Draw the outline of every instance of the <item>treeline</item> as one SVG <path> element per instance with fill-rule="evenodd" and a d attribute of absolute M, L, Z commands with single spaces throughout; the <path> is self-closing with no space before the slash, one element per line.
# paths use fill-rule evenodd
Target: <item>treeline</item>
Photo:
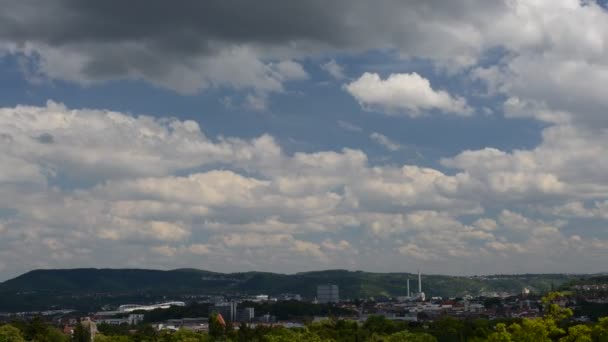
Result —
<path fill-rule="evenodd" d="M 257 316 L 267 314 L 275 317 L 279 320 L 299 319 L 305 317 L 311 318 L 315 316 L 345 316 L 357 314 L 357 313 L 347 309 L 338 307 L 332 304 L 315 304 L 307 302 L 292 300 L 294 301 L 266 302 L 244 302 L 239 304 L 239 308 L 253 307 Z M 209 313 L 209 304 L 203 303 L 194 303 L 183 307 L 173 306 L 168 309 L 159 309 L 147 312 L 143 312 L 145 323 L 155 323 L 165 321 L 171 319 L 177 319 L 189 317 L 207 317 Z"/>
<path fill-rule="evenodd" d="M 167 309 L 158 309 L 146 312 L 137 312 L 144 314 L 144 322 L 149 323 L 155 323 L 165 321 L 171 319 L 179 319 L 189 317 L 207 317 L 209 313 L 209 304 L 203 303 L 193 303 L 186 306 L 172 306 Z"/>
<path fill-rule="evenodd" d="M 315 304 L 307 302 L 291 300 L 293 301 L 267 302 L 262 302 L 258 303 L 252 302 L 245 302 L 239 305 L 242 307 L 253 307 L 257 315 L 264 314 L 269 314 L 276 317 L 279 320 L 287 320 L 304 317 L 323 316 L 345 316 L 357 314 L 357 313 L 347 309 L 338 307 L 332 304 Z"/>

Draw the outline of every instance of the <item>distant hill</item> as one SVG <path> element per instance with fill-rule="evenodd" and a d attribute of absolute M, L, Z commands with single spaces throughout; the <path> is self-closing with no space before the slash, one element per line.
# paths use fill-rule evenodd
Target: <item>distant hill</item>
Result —
<path fill-rule="evenodd" d="M 179 291 L 192 289 L 205 283 L 202 279 L 206 277 L 213 277 L 215 273 L 196 270 L 177 270 L 167 271 L 136 269 L 84 269 L 34 270 L 0 284 L 0 291 L 15 291 L 26 292 L 30 291 L 45 292 L 70 292 L 74 293 L 89 292 L 113 292 L 136 291 L 151 291 L 161 289 L 169 289 Z"/>
<path fill-rule="evenodd" d="M 596 274 L 590 275 L 583 277 L 579 277 L 571 279 L 568 281 L 561 284 L 559 290 L 570 290 L 576 285 L 591 285 L 608 284 L 608 274 L 604 273 L 600 273 Z"/>
<path fill-rule="evenodd" d="M 417 291 L 416 275 L 408 273 L 374 273 L 357 271 L 333 270 L 299 273 L 291 275 L 257 272 L 224 274 L 194 269 L 180 269 L 167 271 L 136 269 L 87 269 L 36 270 L 29 272 L 0 284 L 0 311 L 27 310 L 69 306 L 75 308 L 89 309 L 102 304 L 116 302 L 149 302 L 157 298 L 181 298 L 188 295 L 215 294 L 266 294 L 297 293 L 309 298 L 315 297 L 316 285 L 327 283 L 338 284 L 342 298 L 360 298 L 374 296 L 402 296 L 406 294 L 406 279 L 411 279 L 411 291 Z M 519 293 L 524 286 L 541 293 L 581 278 L 577 276 L 558 274 L 526 274 L 477 277 L 462 277 L 438 275 L 423 275 L 423 290 L 429 296 L 448 296 L 478 295 L 484 292 L 502 292 Z"/>

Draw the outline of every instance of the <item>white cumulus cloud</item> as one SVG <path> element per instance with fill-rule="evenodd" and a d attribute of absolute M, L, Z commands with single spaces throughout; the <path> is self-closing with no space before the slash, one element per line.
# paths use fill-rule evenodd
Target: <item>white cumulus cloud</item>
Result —
<path fill-rule="evenodd" d="M 431 86 L 430 81 L 416 73 L 392 74 L 383 80 L 378 74 L 366 72 L 358 79 L 345 85 L 345 90 L 358 101 L 362 107 L 371 110 L 379 110 L 391 115 L 403 115 L 414 117 L 426 115 L 432 110 L 463 115 L 470 115 L 471 111 L 463 97 L 455 97 L 443 90 L 434 90 Z"/>

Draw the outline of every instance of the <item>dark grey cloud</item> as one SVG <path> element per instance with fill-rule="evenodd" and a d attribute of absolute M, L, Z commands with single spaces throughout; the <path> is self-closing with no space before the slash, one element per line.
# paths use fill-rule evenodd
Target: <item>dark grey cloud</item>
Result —
<path fill-rule="evenodd" d="M 279 42 L 295 39 L 333 40 L 344 33 L 333 31 L 336 12 L 345 6 L 345 1 L 326 2 L 318 0 L 302 2 L 287 2 L 276 0 L 259 2 L 255 1 L 196 1 L 192 0 L 176 2 L 135 0 L 127 3 L 120 1 L 86 2 L 74 0 L 64 0 L 51 2 L 33 2 L 5 1 L 5 6 L 10 8 L 2 14 L 2 35 L 18 42 L 25 42 L 29 40 L 39 40 L 55 45 L 88 42 L 92 39 L 104 41 L 143 40 L 147 43 L 160 43 L 160 46 L 189 50 L 200 48 L 200 39 L 223 40 L 238 42 Z M 146 41 L 152 37 L 155 41 Z"/>
<path fill-rule="evenodd" d="M 469 54 L 466 42 L 458 42 L 458 48 L 449 43 L 458 32 L 450 32 L 451 28 L 458 30 L 466 30 L 477 21 L 500 12 L 504 2 L 491 2 L 475 0 L 448 1 L 398 0 L 373 1 L 357 0 L 258 1 L 238 0 L 181 1 L 171 2 L 156 0 L 110 1 L 93 1 L 65 0 L 37 2 L 33 1 L 3 0 L 0 15 L 0 40 L 29 52 L 41 54 L 43 64 L 49 55 L 67 54 L 71 63 L 78 56 L 78 67 L 65 68 L 54 66 L 55 70 L 70 69 L 73 75 L 64 75 L 65 79 L 105 80 L 109 78 L 137 76 L 161 83 L 165 80 L 175 76 L 172 67 L 177 66 L 193 69 L 202 68 L 197 64 L 203 59 L 221 55 L 222 51 L 235 46 L 246 46 L 255 50 L 255 56 L 265 60 L 306 56 L 335 51 L 394 48 L 415 56 Z M 59 79 L 63 75 L 49 75 Z M 433 41 L 433 47 L 429 46 L 428 41 Z"/>

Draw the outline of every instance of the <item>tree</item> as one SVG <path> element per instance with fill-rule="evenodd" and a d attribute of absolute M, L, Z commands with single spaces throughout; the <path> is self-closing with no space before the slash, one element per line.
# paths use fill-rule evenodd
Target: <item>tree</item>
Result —
<path fill-rule="evenodd" d="M 65 342 L 69 340 L 69 337 L 64 334 L 58 329 L 45 322 L 41 317 L 35 317 L 28 322 L 24 321 L 18 321 L 13 323 L 12 325 L 20 330 L 23 336 L 23 339 L 27 341 L 44 342 Z"/>
<path fill-rule="evenodd" d="M 66 335 L 57 329 L 53 327 L 49 327 L 46 331 L 43 336 L 38 335 L 34 340 L 34 341 L 39 342 L 65 342 L 69 341 L 69 336 Z"/>
<path fill-rule="evenodd" d="M 507 330 L 506 324 L 502 323 L 500 323 L 496 325 L 496 331 L 488 336 L 488 342 L 512 342 L 511 335 Z"/>
<path fill-rule="evenodd" d="M 589 326 L 585 325 L 576 325 L 569 328 L 568 331 L 568 336 L 563 337 L 558 341 L 563 342 L 593 342 L 592 337 L 592 330 Z"/>
<path fill-rule="evenodd" d="M 225 323 L 222 318 L 221 320 L 219 314 L 214 312 L 209 317 L 208 324 L 209 330 L 209 334 L 212 338 L 217 339 L 222 338 L 220 337 L 225 337 L 226 333 L 225 327 L 226 323 Z"/>
<path fill-rule="evenodd" d="M 172 337 L 171 335 L 173 341 L 178 342 L 200 342 L 205 340 L 205 336 L 199 333 L 197 333 L 193 331 L 185 329 L 181 329 L 174 333 Z"/>
<path fill-rule="evenodd" d="M 102 334 L 96 334 L 95 338 L 95 342 L 130 342 L 130 340 L 128 336 L 106 336 Z"/>
<path fill-rule="evenodd" d="M 264 337 L 263 341 L 268 342 L 331 342 L 335 340 L 331 339 L 324 339 L 320 337 L 316 334 L 307 329 L 295 329 L 278 328 L 271 330 L 271 332 Z"/>
<path fill-rule="evenodd" d="M 66 339 L 63 334 L 58 331 L 42 320 L 40 316 L 34 318 L 25 325 L 22 329 L 25 339 L 30 341 L 45 342 L 56 342 L 65 341 Z"/>
<path fill-rule="evenodd" d="M 593 327 L 592 334 L 594 341 L 601 342 L 608 342 L 608 317 L 606 317 L 599 319 L 599 322 Z"/>
<path fill-rule="evenodd" d="M 133 340 L 138 341 L 148 341 L 153 340 L 157 337 L 158 333 L 151 325 L 140 325 L 133 336 Z"/>
<path fill-rule="evenodd" d="M 243 322 L 241 322 L 239 326 L 238 332 L 237 335 L 237 341 L 242 342 L 247 342 L 253 340 L 254 336 L 254 330 L 249 327 L 247 323 Z"/>
<path fill-rule="evenodd" d="M 90 330 L 86 329 L 82 323 L 78 323 L 75 328 L 72 337 L 72 341 L 75 342 L 90 342 L 91 340 Z"/>
<path fill-rule="evenodd" d="M 19 329 L 11 325 L 6 324 L 8 325 L 4 325 L 0 326 L 0 342 L 23 342 L 25 341 Z"/>
<path fill-rule="evenodd" d="M 402 331 L 390 335 L 383 341 L 390 342 L 437 342 L 437 339 L 433 336 L 429 334 L 423 333 L 411 333 L 407 331 Z"/>
<path fill-rule="evenodd" d="M 445 317 L 436 321 L 432 326 L 432 334 L 441 342 L 464 341 L 464 324 L 462 321 L 452 317 Z"/>
<path fill-rule="evenodd" d="M 495 333 L 489 334 L 488 341 L 495 342 L 507 342 L 511 341 L 524 342 L 549 342 L 558 340 L 564 342 L 583 342 L 592 341 L 590 337 L 592 330 L 585 326 L 576 326 L 569 329 L 568 334 L 560 326 L 565 324 L 566 320 L 571 317 L 573 313 L 570 309 L 561 307 L 554 302 L 561 300 L 567 295 L 565 293 L 553 292 L 542 298 L 544 313 L 544 318 L 526 319 L 522 319 L 521 324 L 513 323 L 507 327 L 503 324 L 497 324 Z"/>
<path fill-rule="evenodd" d="M 377 315 L 372 315 L 367 319 L 363 325 L 363 329 L 368 330 L 371 334 L 375 333 L 380 334 L 389 334 L 398 331 L 395 322 L 392 321 L 383 316 Z"/>
<path fill-rule="evenodd" d="M 552 341 L 549 335 L 549 330 L 545 322 L 541 319 L 524 319 L 521 325 L 516 323 L 508 327 L 511 333 L 511 337 L 513 341 L 524 342 L 550 342 Z"/>

